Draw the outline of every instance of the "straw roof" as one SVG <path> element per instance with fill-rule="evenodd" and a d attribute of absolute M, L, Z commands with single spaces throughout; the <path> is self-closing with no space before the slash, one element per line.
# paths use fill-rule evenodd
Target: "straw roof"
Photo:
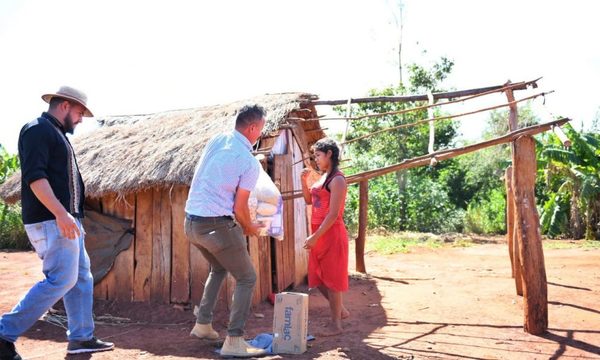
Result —
<path fill-rule="evenodd" d="M 316 96 L 303 93 L 285 93 L 261 96 L 228 104 L 164 112 L 146 115 L 116 116 L 97 119 L 102 127 L 88 134 L 75 137 L 72 141 L 86 188 L 86 196 L 97 198 L 109 193 L 126 194 L 143 188 L 191 183 L 196 163 L 206 142 L 216 134 L 233 129 L 237 110 L 246 104 L 257 103 L 267 109 L 267 122 L 262 133 L 267 134 L 277 131 L 286 121 L 288 114 L 294 110 L 302 108 Z M 16 173 L 0 186 L 0 197 L 9 202 L 14 202 L 20 199 L 20 173 Z"/>

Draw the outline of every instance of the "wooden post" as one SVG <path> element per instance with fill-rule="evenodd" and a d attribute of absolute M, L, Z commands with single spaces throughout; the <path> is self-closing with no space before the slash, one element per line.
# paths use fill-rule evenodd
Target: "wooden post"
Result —
<path fill-rule="evenodd" d="M 362 273 L 366 273 L 366 270 L 364 258 L 364 251 L 365 247 L 367 226 L 368 218 L 368 180 L 364 180 L 359 183 L 359 217 L 358 236 L 356 239 L 355 247 L 356 265 L 356 270 Z"/>
<path fill-rule="evenodd" d="M 515 278 L 515 268 L 513 254 L 514 256 L 514 247 L 513 243 L 514 233 L 514 199 L 512 187 L 512 166 L 508 166 L 505 172 L 506 198 L 506 234 L 511 265 L 512 278 Z"/>
<path fill-rule="evenodd" d="M 520 255 L 520 240 L 517 231 L 517 227 L 513 225 L 513 247 L 512 252 L 514 261 L 514 265 L 513 269 L 514 271 L 515 277 L 516 294 L 523 297 L 523 279 Z M 516 221 L 516 208 L 515 211 L 513 220 Z M 515 200 L 513 191 L 513 201 Z"/>
<path fill-rule="evenodd" d="M 547 283 L 541 237 L 539 227 L 539 219 L 536 207 L 534 189 L 535 185 L 536 171 L 535 143 L 532 137 L 524 136 L 514 141 L 513 164 L 513 183 L 515 206 L 515 226 L 517 235 L 523 282 L 524 312 L 524 330 L 531 334 L 538 335 L 544 333 L 548 327 L 547 290 Z"/>
<path fill-rule="evenodd" d="M 519 253 L 519 240 L 514 223 L 516 219 L 515 209 L 516 209 L 514 194 L 513 171 L 513 165 L 506 170 L 507 198 L 507 229 L 508 245 L 512 268 L 512 274 L 515 281 L 516 291 L 517 295 L 522 296 L 523 294 L 523 282 L 521 270 L 521 263 Z M 516 103 L 511 103 L 515 101 L 514 95 L 512 89 L 507 89 L 506 92 L 507 99 L 511 105 L 509 105 L 509 114 L 508 125 L 509 133 L 518 130 L 518 109 Z M 514 141 L 512 144 L 511 152 L 514 160 Z"/>
<path fill-rule="evenodd" d="M 505 91 L 507 92 L 506 93 L 507 99 L 511 104 L 509 106 L 510 111 L 509 112 L 509 120 L 508 118 L 509 132 L 511 132 L 517 130 L 518 126 L 518 118 L 517 107 L 516 103 L 513 103 L 515 100 L 512 88 Z"/>
<path fill-rule="evenodd" d="M 429 122 L 429 136 L 428 153 L 430 154 L 434 152 L 435 132 L 434 122 L 432 121 L 433 122 Z M 434 105 L 435 103 L 431 90 L 428 90 L 427 97 L 428 95 L 428 105 Z M 428 108 L 428 118 L 434 118 L 434 111 L 432 107 Z"/>
<path fill-rule="evenodd" d="M 511 264 L 511 268 L 512 276 L 515 280 L 516 291 L 517 295 L 521 296 L 523 295 L 522 282 L 521 265 L 519 253 L 518 237 L 516 233 L 515 222 L 515 213 L 514 190 L 512 186 L 513 168 L 514 167 L 510 166 L 506 169 L 505 177 L 507 197 L 506 213 L 507 225 L 507 239 Z"/>

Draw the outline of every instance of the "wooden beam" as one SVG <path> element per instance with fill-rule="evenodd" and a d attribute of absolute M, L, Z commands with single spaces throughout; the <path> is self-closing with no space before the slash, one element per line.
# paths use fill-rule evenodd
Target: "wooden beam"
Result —
<path fill-rule="evenodd" d="M 310 149 L 308 146 L 308 142 L 306 137 L 306 133 L 303 127 L 299 123 L 294 123 L 294 125 L 291 129 L 293 137 L 295 138 L 300 150 L 302 157 L 302 161 L 304 161 L 304 165 L 309 168 L 310 164 Z"/>
<path fill-rule="evenodd" d="M 567 147 L 567 148 L 571 147 L 571 142 L 567 135 L 566 135 L 560 127 L 556 126 L 554 128 L 553 126 L 553 131 L 555 134 L 559 139 L 562 142 L 563 146 Z"/>
<path fill-rule="evenodd" d="M 365 248 L 368 219 L 368 180 L 364 180 L 359 183 L 359 220 L 358 235 L 356 239 L 355 245 L 356 267 L 356 272 L 366 273 L 366 268 L 364 258 L 364 252 Z"/>
<path fill-rule="evenodd" d="M 368 114 L 352 117 L 325 117 L 306 119 L 307 120 L 317 120 L 321 121 L 340 120 L 351 120 L 351 121 L 364 119 L 366 118 L 381 117 L 389 115 L 396 115 L 423 110 L 428 110 L 434 107 L 439 107 L 452 104 L 466 101 L 475 98 L 515 88 L 520 86 L 520 84 L 512 84 L 508 83 L 503 89 L 498 89 L 486 92 L 480 93 L 470 96 L 453 100 L 425 105 L 408 108 L 401 110 L 378 113 Z"/>
<path fill-rule="evenodd" d="M 509 105 L 509 130 L 510 132 L 514 131 L 518 129 L 517 107 L 512 89 L 506 91 L 507 101 L 508 99 Z"/>
<path fill-rule="evenodd" d="M 452 119 L 465 116 L 483 112 L 503 107 L 510 106 L 517 106 L 514 104 L 525 101 L 533 99 L 539 96 L 544 96 L 553 92 L 553 91 L 544 93 L 540 93 L 524 98 L 507 103 L 488 107 L 468 112 L 457 114 L 438 117 L 429 117 L 429 118 L 410 123 L 402 124 L 397 126 L 386 128 L 369 133 L 347 141 L 341 144 L 342 145 L 358 141 L 359 140 L 373 136 L 381 133 L 408 127 L 412 127 L 431 122 L 436 121 L 448 119 Z"/>
<path fill-rule="evenodd" d="M 429 136 L 428 153 L 432 154 L 434 151 L 435 135 L 435 131 L 434 122 L 432 121 L 430 122 L 429 123 Z M 430 90 L 427 95 L 428 95 L 429 106 L 430 105 L 434 105 L 435 103 L 432 92 Z M 433 119 L 435 116 L 433 109 L 434 108 L 429 108 L 428 111 L 428 117 Z"/>
<path fill-rule="evenodd" d="M 543 334 L 548 329 L 547 282 L 543 251 L 541 240 L 539 219 L 536 207 L 535 194 L 535 184 L 537 168 L 536 164 L 535 141 L 531 136 L 522 136 L 514 142 L 513 165 L 513 179 L 515 206 L 515 220 L 519 245 L 519 254 L 523 279 L 524 319 L 524 330 L 529 333 L 535 335 Z"/>
<path fill-rule="evenodd" d="M 444 160 L 468 153 L 488 147 L 510 142 L 522 136 L 527 135 L 529 136 L 550 130 L 554 126 L 559 126 L 571 120 L 567 118 L 562 119 L 542 124 L 535 125 L 517 130 L 506 135 L 486 141 L 458 148 L 442 150 L 429 154 L 405 160 L 399 163 L 382 168 L 358 173 L 347 177 L 347 183 L 351 184 L 390 173 L 402 169 L 407 169 L 430 164 L 433 157 L 438 161 Z"/>
<path fill-rule="evenodd" d="M 401 103 L 405 102 L 426 101 L 428 100 L 426 93 L 419 95 L 391 96 L 366 97 L 350 99 L 351 104 L 352 103 L 392 102 L 396 102 Z M 446 99 L 451 99 L 493 91 L 499 92 L 504 90 L 506 83 L 501 85 L 491 86 L 487 87 L 456 91 L 436 93 L 432 94 L 435 100 Z M 525 90 L 528 86 L 537 87 L 537 83 L 542 78 L 534 79 L 536 80 L 511 84 L 513 90 Z M 349 99 L 344 99 L 342 100 L 322 100 L 310 101 L 314 105 L 342 105 L 347 103 Z"/>

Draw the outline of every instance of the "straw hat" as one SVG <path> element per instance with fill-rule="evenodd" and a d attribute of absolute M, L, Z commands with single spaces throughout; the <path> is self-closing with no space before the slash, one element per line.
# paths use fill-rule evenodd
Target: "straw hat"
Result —
<path fill-rule="evenodd" d="M 92 112 L 88 108 L 86 104 L 87 100 L 87 96 L 83 92 L 68 86 L 63 86 L 55 93 L 46 94 L 42 95 L 42 99 L 48 104 L 53 97 L 59 97 L 68 100 L 76 102 L 85 108 L 85 112 L 83 116 L 88 117 L 93 117 Z"/>

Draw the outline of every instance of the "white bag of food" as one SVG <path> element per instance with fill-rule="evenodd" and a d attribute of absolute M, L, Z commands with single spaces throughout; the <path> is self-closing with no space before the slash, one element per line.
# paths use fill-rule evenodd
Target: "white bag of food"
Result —
<path fill-rule="evenodd" d="M 258 202 L 256 210 L 257 215 L 262 216 L 272 216 L 276 214 L 278 209 L 277 210 L 277 206 L 269 203 L 263 202 Z"/>
<path fill-rule="evenodd" d="M 277 187 L 266 172 L 261 168 L 258 180 L 254 189 L 251 193 L 248 202 L 251 220 L 254 222 L 261 222 L 263 226 L 258 236 L 270 236 L 283 241 L 283 219 L 282 214 L 283 204 L 282 197 Z"/>
<path fill-rule="evenodd" d="M 276 213 L 272 216 L 272 220 L 268 229 L 268 235 L 278 240 L 282 241 L 284 237 L 283 220 L 283 202 L 281 196 L 278 204 Z"/>
<path fill-rule="evenodd" d="M 261 167 L 257 183 L 254 189 L 251 193 L 251 197 L 254 196 L 260 202 L 265 202 L 277 206 L 281 198 L 281 195 L 277 187 L 273 182 L 267 173 Z"/>

